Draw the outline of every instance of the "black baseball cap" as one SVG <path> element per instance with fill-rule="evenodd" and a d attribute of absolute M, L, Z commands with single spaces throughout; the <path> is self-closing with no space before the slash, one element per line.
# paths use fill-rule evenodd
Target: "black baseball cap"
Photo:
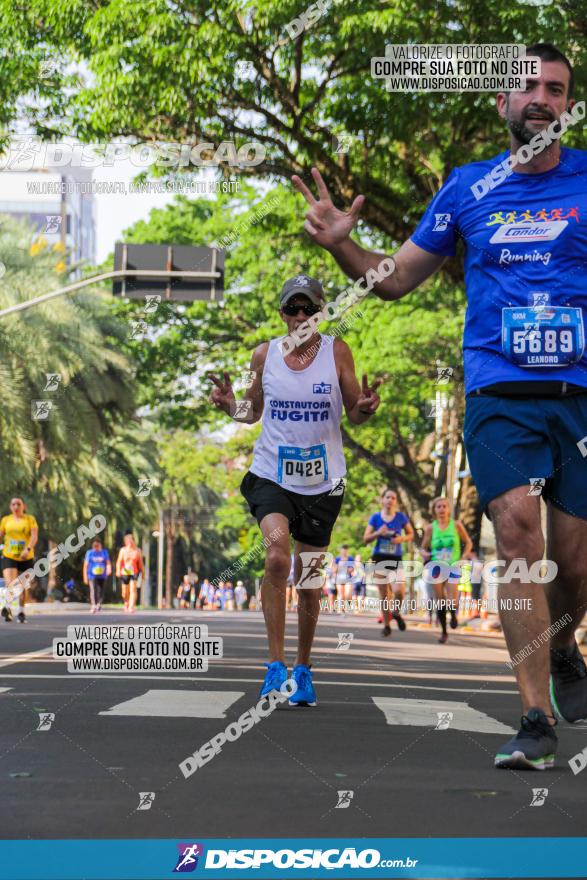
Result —
<path fill-rule="evenodd" d="M 301 294 L 306 296 L 316 305 L 322 305 L 325 301 L 325 297 L 322 285 L 319 281 L 305 274 L 299 274 L 294 277 L 289 279 L 284 284 L 280 296 L 280 308 L 296 295 Z"/>

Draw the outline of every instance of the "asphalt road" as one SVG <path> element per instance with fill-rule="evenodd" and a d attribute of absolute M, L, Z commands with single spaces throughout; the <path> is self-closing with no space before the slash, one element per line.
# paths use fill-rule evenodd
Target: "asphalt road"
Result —
<path fill-rule="evenodd" d="M 72 674 L 50 654 L 51 641 L 72 624 L 131 622 L 124 614 L 105 611 L 99 617 L 61 607 L 56 610 L 33 609 L 26 625 L 0 623 L 0 761 L 2 838 L 95 838 L 290 837 L 583 836 L 585 776 L 573 774 L 567 760 L 587 746 L 587 728 L 559 727 L 560 746 L 554 771 L 526 773 L 493 769 L 493 752 L 518 724 L 520 710 L 503 640 L 456 633 L 445 646 L 437 644 L 437 632 L 413 627 L 384 641 L 374 618 L 321 614 L 313 656 L 318 707 L 305 709 L 280 708 L 233 742 L 187 780 L 179 770 L 179 763 L 256 703 L 265 652 L 263 620 L 259 613 L 137 612 L 131 623 L 170 621 L 208 623 L 210 635 L 223 637 L 225 654 L 204 673 Z M 286 645 L 290 664 L 295 655 L 296 617 L 288 614 Z M 542 806 L 531 806 L 534 788 L 549 788 Z M 49 730 L 37 730 L 42 711 L 56 716 Z M 141 791 L 154 793 L 150 808 L 138 810 Z M 339 631 L 354 634 L 349 649 L 339 649 Z M 438 713 L 453 712 L 447 729 L 437 729 Z M 337 807 L 339 790 L 353 792 L 348 807 Z"/>

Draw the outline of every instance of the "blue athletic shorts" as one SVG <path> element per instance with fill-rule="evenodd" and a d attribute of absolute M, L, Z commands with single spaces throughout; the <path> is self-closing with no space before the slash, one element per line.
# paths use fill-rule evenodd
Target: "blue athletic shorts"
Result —
<path fill-rule="evenodd" d="M 566 396 L 537 398 L 524 398 L 469 395 L 466 400 L 464 438 L 471 473 L 484 510 L 490 501 L 512 488 L 527 485 L 530 494 L 538 494 L 569 515 L 587 519 L 587 393 Z M 545 480 L 543 487 L 535 480 Z"/>

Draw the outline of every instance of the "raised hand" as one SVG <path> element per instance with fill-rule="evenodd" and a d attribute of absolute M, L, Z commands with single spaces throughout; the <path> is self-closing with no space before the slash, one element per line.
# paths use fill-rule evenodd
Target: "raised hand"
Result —
<path fill-rule="evenodd" d="M 356 402 L 355 406 L 358 411 L 364 414 L 370 414 L 376 411 L 380 404 L 380 396 L 375 392 L 382 383 L 382 379 L 377 379 L 369 386 L 367 374 L 364 374 L 362 378 L 362 386 L 360 395 Z"/>
<path fill-rule="evenodd" d="M 347 238 L 357 222 L 365 197 L 361 195 L 357 196 L 353 202 L 349 212 L 342 211 L 335 207 L 322 177 L 317 168 L 312 168 L 311 173 L 317 188 L 319 199 L 315 199 L 311 191 L 297 175 L 292 175 L 292 182 L 294 186 L 303 196 L 311 208 L 306 215 L 304 227 L 311 239 L 321 246 L 329 250 Z"/>
<path fill-rule="evenodd" d="M 232 387 L 230 378 L 228 372 L 223 372 L 223 381 L 218 378 L 215 374 L 209 373 L 209 377 L 215 386 L 212 391 L 208 401 L 218 408 L 223 410 L 228 413 L 230 412 L 230 406 L 235 400 L 235 396 Z"/>

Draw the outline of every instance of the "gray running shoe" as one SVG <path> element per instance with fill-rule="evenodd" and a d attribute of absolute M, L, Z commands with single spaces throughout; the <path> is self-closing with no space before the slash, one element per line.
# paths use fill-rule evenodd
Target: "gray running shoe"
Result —
<path fill-rule="evenodd" d="M 517 734 L 504 744 L 495 757 L 495 766 L 499 768 L 542 770 L 548 769 L 553 767 L 558 740 L 553 728 L 549 723 L 545 713 L 540 708 L 531 708 L 526 715 L 522 716 L 520 729 Z"/>
<path fill-rule="evenodd" d="M 550 692 L 552 705 L 556 716 L 560 719 L 569 723 L 587 720 L 587 667 L 576 643 L 572 648 L 564 649 L 550 649 L 551 664 Z"/>

